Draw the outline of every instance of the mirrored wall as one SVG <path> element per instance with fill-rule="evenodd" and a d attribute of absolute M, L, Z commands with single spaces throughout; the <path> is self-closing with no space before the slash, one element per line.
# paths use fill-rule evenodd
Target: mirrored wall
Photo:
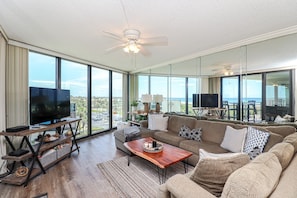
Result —
<path fill-rule="evenodd" d="M 161 112 L 173 112 L 198 116 L 212 116 L 222 119 L 239 120 L 243 121 L 256 122 L 273 121 L 277 116 L 294 115 L 296 111 L 295 98 L 296 80 L 295 80 L 297 60 L 297 33 L 285 36 L 275 38 L 206 55 L 161 67 L 148 69 L 131 75 L 130 88 L 130 101 L 135 100 L 140 101 L 137 109 L 142 109 L 141 103 L 141 96 L 144 94 L 159 94 L 163 95 L 163 100 L 161 104 Z M 151 110 L 154 111 L 155 107 L 154 100 L 151 103 Z M 217 95 L 217 102 L 212 98 L 211 94 Z M 204 101 L 209 100 L 209 104 L 203 104 L 206 103 L 200 100 L 204 97 Z M 194 99 L 198 93 L 198 102 Z M 208 105 L 212 108 L 200 108 Z"/>

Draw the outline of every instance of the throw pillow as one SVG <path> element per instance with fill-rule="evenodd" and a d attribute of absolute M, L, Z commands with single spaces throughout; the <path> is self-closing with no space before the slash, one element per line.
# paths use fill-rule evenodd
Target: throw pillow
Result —
<path fill-rule="evenodd" d="M 199 149 L 199 160 L 201 160 L 207 158 L 216 159 L 223 158 L 234 157 L 242 154 L 244 153 L 212 153 L 208 152 L 203 149 Z"/>
<path fill-rule="evenodd" d="M 214 195 L 218 197 L 220 196 L 223 190 L 225 182 L 226 182 L 228 178 L 234 171 L 248 163 L 250 160 L 248 155 L 246 154 L 240 153 L 242 154 L 238 154 L 231 157 L 223 157 L 215 159 L 211 158 L 206 158 L 199 160 L 190 178 L 191 179 L 205 189 Z"/>
<path fill-rule="evenodd" d="M 256 157 L 262 153 L 257 145 L 254 149 L 253 147 L 253 151 L 252 149 L 248 154 L 249 155 L 251 160 L 255 159 Z"/>
<path fill-rule="evenodd" d="M 258 129 L 252 127 L 248 127 L 248 130 L 243 152 L 250 154 L 257 146 L 258 148 L 260 153 L 262 153 L 270 135 L 269 132 L 265 132 Z M 251 159 L 253 159 L 252 156 Z"/>
<path fill-rule="evenodd" d="M 184 125 L 181 126 L 183 127 L 181 127 L 179 132 L 179 136 L 189 139 L 190 135 L 190 133 L 191 129 L 188 127 Z"/>
<path fill-rule="evenodd" d="M 159 116 L 156 116 L 152 114 L 151 117 L 149 114 L 150 120 L 147 122 L 151 123 L 148 128 L 151 130 L 156 130 L 167 131 L 168 119 L 168 117 L 164 117 L 162 116 L 164 115 L 160 114 L 161 115 L 155 114 Z"/>
<path fill-rule="evenodd" d="M 221 144 L 221 147 L 235 153 L 244 151 L 243 150 L 243 147 L 244 145 L 247 132 L 247 128 L 237 129 L 235 129 L 229 126 L 227 126 L 225 132 L 224 138 Z"/>
<path fill-rule="evenodd" d="M 188 127 L 184 125 L 183 125 L 180 130 L 179 132 L 179 136 L 184 137 L 184 138 L 194 140 L 201 141 L 202 130 L 201 128 L 193 129 L 192 130 Z"/>
<path fill-rule="evenodd" d="M 148 129 L 154 130 L 151 128 L 156 128 L 154 126 L 155 122 L 155 118 L 159 117 L 163 117 L 163 114 L 148 114 Z"/>

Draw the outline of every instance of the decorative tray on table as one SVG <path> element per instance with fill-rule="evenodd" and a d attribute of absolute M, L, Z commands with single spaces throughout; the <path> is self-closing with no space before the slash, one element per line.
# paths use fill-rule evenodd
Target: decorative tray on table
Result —
<path fill-rule="evenodd" d="M 143 150 L 146 152 L 151 153 L 157 153 L 162 151 L 163 149 L 163 144 L 159 142 L 154 143 L 152 142 L 145 142 L 143 146 Z"/>

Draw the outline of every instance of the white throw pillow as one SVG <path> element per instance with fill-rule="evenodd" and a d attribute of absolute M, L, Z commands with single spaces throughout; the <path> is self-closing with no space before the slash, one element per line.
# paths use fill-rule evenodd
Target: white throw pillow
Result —
<path fill-rule="evenodd" d="M 244 153 L 212 153 L 208 152 L 203 149 L 199 149 L 199 161 L 203 159 L 207 159 L 206 158 L 210 159 L 214 159 L 229 158 L 235 157 L 235 156 L 243 154 Z"/>
<path fill-rule="evenodd" d="M 155 121 L 153 120 L 157 117 L 163 117 L 163 114 L 148 114 L 148 129 L 149 129 L 153 130 L 151 129 L 155 127 L 153 126 Z"/>
<path fill-rule="evenodd" d="M 167 131 L 168 119 L 168 117 L 163 117 L 163 115 L 161 114 L 150 114 L 148 119 L 149 124 L 148 129 L 152 130 L 156 130 Z"/>
<path fill-rule="evenodd" d="M 225 133 L 224 138 L 221 144 L 221 147 L 235 153 L 242 152 L 243 150 L 244 145 L 247 132 L 247 128 L 237 129 L 235 129 L 227 125 Z"/>

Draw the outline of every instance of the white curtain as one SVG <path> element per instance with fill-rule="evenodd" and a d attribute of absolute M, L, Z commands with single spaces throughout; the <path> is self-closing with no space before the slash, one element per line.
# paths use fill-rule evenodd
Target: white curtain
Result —
<path fill-rule="evenodd" d="M 0 115 L 0 131 L 2 131 L 6 129 L 5 118 L 6 113 L 5 112 L 5 68 L 6 52 L 6 48 L 7 44 L 6 41 L 0 31 L 0 110 L 1 108 Z M 6 173 L 7 171 L 6 164 L 6 160 L 2 160 L 1 157 L 5 155 L 6 155 L 6 145 L 4 140 L 4 136 L 0 136 L 0 175 Z"/>
<path fill-rule="evenodd" d="M 7 116 L 6 119 L 6 123 L 7 127 L 12 127 L 20 125 L 28 125 L 28 49 L 26 49 L 10 45 L 8 47 L 8 63 L 6 67 L 6 112 Z"/>

